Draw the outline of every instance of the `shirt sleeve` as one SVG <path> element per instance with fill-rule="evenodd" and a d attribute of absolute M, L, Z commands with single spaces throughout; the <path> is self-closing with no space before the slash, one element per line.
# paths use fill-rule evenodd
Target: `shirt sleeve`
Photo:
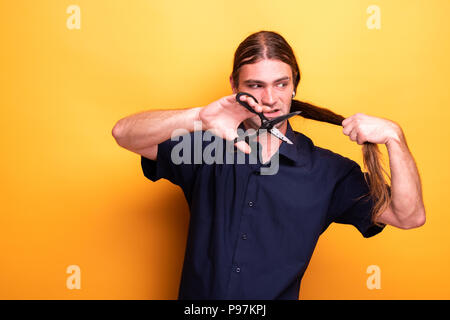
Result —
<path fill-rule="evenodd" d="M 372 211 L 374 204 L 372 199 L 369 194 L 369 186 L 364 177 L 366 175 L 361 170 L 360 166 L 355 162 L 348 174 L 337 183 L 332 197 L 331 208 L 334 217 L 333 222 L 344 224 L 349 224 L 355 226 L 364 237 L 367 238 L 374 236 L 383 230 L 386 225 L 378 226 L 371 221 Z"/>
<path fill-rule="evenodd" d="M 185 193 L 189 193 L 194 182 L 197 171 L 201 165 L 201 163 L 197 164 L 195 163 L 193 154 L 194 150 L 193 143 L 193 132 L 180 136 L 173 140 L 169 139 L 158 144 L 157 156 L 156 160 L 151 160 L 141 155 L 141 166 L 145 177 L 154 182 L 162 178 L 168 180 L 174 184 L 181 187 Z M 185 142 L 185 148 L 179 147 L 175 150 L 173 149 L 177 144 Z M 185 158 L 184 153 L 185 151 L 189 152 Z M 172 150 L 174 150 L 174 154 L 172 156 Z"/>

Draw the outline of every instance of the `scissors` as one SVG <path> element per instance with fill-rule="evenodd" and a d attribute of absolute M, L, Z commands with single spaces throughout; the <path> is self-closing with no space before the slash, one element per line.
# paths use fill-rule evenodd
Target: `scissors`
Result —
<path fill-rule="evenodd" d="M 234 143 L 239 142 L 237 141 L 245 140 L 250 137 L 258 135 L 262 129 L 268 130 L 272 134 L 276 137 L 283 141 L 287 142 L 289 144 L 293 144 L 291 140 L 281 133 L 278 129 L 274 127 L 274 125 L 296 115 L 298 115 L 303 111 L 298 111 L 292 112 L 288 114 L 277 117 L 270 120 L 264 116 L 263 112 L 257 112 L 246 102 L 240 100 L 240 97 L 244 95 L 250 97 L 255 100 L 256 103 L 259 103 L 257 99 L 249 93 L 243 92 L 239 92 L 236 96 L 236 101 L 250 111 L 255 114 L 259 116 L 261 120 L 261 125 L 259 129 L 255 132 L 251 134 L 245 134 L 241 135 L 234 139 Z"/>

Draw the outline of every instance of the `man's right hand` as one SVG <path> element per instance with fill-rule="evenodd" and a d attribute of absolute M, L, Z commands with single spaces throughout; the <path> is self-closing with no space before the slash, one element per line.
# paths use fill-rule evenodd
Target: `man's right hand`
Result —
<path fill-rule="evenodd" d="M 154 110 L 139 112 L 120 119 L 113 128 L 112 133 L 118 144 L 122 147 L 152 160 L 156 160 L 158 149 L 158 144 L 170 138 L 174 130 L 183 128 L 191 132 L 195 129 L 194 124 L 196 120 L 202 120 L 202 127 L 225 140 L 234 140 L 237 136 L 237 128 L 242 121 L 255 116 L 259 122 L 259 117 L 240 105 L 236 100 L 236 93 L 222 98 L 206 106 L 193 108 L 165 110 Z M 240 100 L 245 101 L 258 112 L 269 112 L 270 108 L 259 105 L 251 98 L 244 96 Z M 240 141 L 234 145 L 245 153 L 249 153 L 251 150 L 250 146 L 244 141 Z"/>
<path fill-rule="evenodd" d="M 254 117 L 259 118 L 257 115 L 251 112 L 241 105 L 236 100 L 236 94 L 232 94 L 232 95 L 224 97 L 202 108 L 199 113 L 199 118 L 202 122 L 202 126 L 205 130 L 209 130 L 215 135 L 226 140 L 233 140 L 238 136 L 237 129 L 242 121 Z M 270 112 L 270 107 L 260 105 L 251 98 L 244 95 L 240 97 L 241 101 L 246 101 L 257 112 Z M 252 148 L 244 141 L 239 141 L 234 145 L 243 152 L 250 153 Z"/>

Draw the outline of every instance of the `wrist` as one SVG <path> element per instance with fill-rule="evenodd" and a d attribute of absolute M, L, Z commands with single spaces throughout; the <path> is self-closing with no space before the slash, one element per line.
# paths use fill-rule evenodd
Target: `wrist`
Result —
<path fill-rule="evenodd" d="M 386 143 L 387 148 L 388 147 L 394 145 L 399 145 L 403 143 L 405 141 L 403 132 L 401 128 L 398 124 L 394 123 L 392 125 L 392 133 L 388 139 Z"/>
<path fill-rule="evenodd" d="M 190 109 L 189 110 L 189 117 L 188 117 L 192 123 L 196 122 L 201 121 L 200 116 L 200 112 L 202 108 L 203 107 L 195 107 Z"/>

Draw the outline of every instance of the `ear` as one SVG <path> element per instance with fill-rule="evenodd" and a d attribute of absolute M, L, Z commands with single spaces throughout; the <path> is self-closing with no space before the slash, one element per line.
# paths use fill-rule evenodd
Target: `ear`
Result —
<path fill-rule="evenodd" d="M 230 75 L 229 79 L 230 83 L 233 93 L 237 93 L 238 92 L 237 88 L 234 87 L 233 78 L 232 80 L 232 75 Z"/>

